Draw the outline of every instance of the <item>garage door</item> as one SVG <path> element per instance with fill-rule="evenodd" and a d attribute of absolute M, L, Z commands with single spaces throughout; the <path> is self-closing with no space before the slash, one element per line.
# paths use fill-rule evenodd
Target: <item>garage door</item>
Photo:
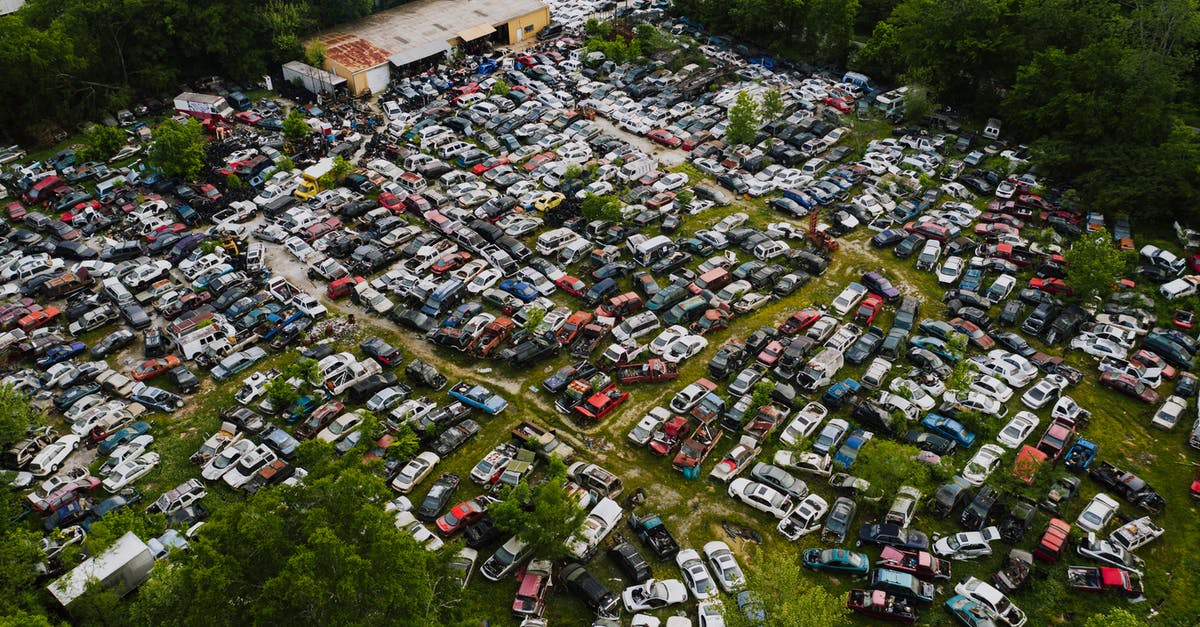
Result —
<path fill-rule="evenodd" d="M 378 93 L 383 91 L 387 88 L 390 78 L 390 70 L 389 65 L 385 64 L 367 71 L 367 83 L 368 87 L 372 93 Z"/>

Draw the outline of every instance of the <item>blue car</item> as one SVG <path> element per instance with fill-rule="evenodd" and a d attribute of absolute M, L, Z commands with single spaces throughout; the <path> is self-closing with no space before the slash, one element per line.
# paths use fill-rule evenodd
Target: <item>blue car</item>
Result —
<path fill-rule="evenodd" d="M 449 392 L 449 396 L 460 401 L 466 405 L 483 411 L 493 416 L 502 412 L 507 406 L 507 402 L 503 397 L 480 385 L 475 385 L 465 382 L 461 382 L 454 385 Z"/>
<path fill-rule="evenodd" d="M 539 294 L 536 289 L 525 282 L 509 279 L 500 283 L 499 288 L 503 291 L 508 293 L 518 298 L 527 303 L 537 298 Z"/>
<path fill-rule="evenodd" d="M 72 358 L 86 351 L 87 347 L 83 342 L 78 341 L 57 345 L 50 348 L 44 356 L 36 362 L 41 368 L 46 369 L 54 365 Z"/>
<path fill-rule="evenodd" d="M 962 595 L 955 595 L 945 601 L 945 606 L 948 611 L 963 624 L 969 627 L 994 627 L 996 623 L 990 611 L 971 599 Z"/>
<path fill-rule="evenodd" d="M 866 554 L 842 549 L 827 549 L 811 548 L 803 551 L 802 556 L 802 562 L 806 567 L 838 573 L 846 573 L 865 576 L 869 572 L 871 565 L 870 559 Z"/>
<path fill-rule="evenodd" d="M 983 280 L 983 270 L 978 268 L 968 268 L 964 274 L 959 285 L 959 289 L 971 291 L 979 291 Z"/>
<path fill-rule="evenodd" d="M 465 322 L 483 311 L 483 307 L 481 303 L 473 301 L 461 304 L 443 321 L 442 327 L 455 328 L 462 326 Z"/>
<path fill-rule="evenodd" d="M 943 359 L 952 362 L 957 361 L 958 357 L 948 346 L 944 341 L 938 338 L 929 336 L 915 336 L 909 339 L 910 346 L 916 346 L 922 348 L 931 352 Z"/>
<path fill-rule="evenodd" d="M 937 434 L 952 440 L 962 447 L 967 448 L 971 447 L 976 438 L 975 434 L 966 429 L 964 425 L 957 420 L 933 413 L 925 415 L 921 423 L 923 427 Z"/>
<path fill-rule="evenodd" d="M 835 384 L 826 390 L 822 396 L 822 403 L 826 405 L 829 409 L 834 410 L 841 408 L 852 397 L 860 390 L 861 386 L 856 380 L 848 378 Z"/>
<path fill-rule="evenodd" d="M 855 429 L 838 450 L 834 458 L 835 463 L 840 464 L 843 469 L 849 468 L 854 462 L 862 446 L 873 437 L 873 433 L 859 429 Z"/>

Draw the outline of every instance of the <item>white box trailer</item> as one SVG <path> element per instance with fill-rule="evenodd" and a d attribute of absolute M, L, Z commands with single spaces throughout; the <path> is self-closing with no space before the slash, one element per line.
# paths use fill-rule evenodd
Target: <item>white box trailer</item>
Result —
<path fill-rule="evenodd" d="M 176 111 L 202 120 L 214 118 L 228 121 L 233 119 L 234 110 L 223 97 L 209 94 L 201 94 L 190 92 L 184 92 L 174 98 L 174 107 Z"/>
<path fill-rule="evenodd" d="M 148 546 L 132 532 L 127 532 L 109 549 L 97 556 L 87 559 L 67 574 L 51 583 L 47 588 L 63 606 L 67 606 L 85 592 L 90 582 L 97 581 L 106 589 L 122 596 L 137 588 L 149 578 L 155 562 L 154 558 Z"/>
<path fill-rule="evenodd" d="M 335 74 L 298 61 L 290 61 L 282 66 L 282 75 L 285 81 L 293 84 L 297 82 L 311 93 L 326 94 L 332 93 L 344 87 L 346 79 Z"/>

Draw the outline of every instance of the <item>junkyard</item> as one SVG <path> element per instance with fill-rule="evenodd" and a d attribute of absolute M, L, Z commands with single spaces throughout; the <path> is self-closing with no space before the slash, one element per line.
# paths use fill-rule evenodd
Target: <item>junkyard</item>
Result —
<path fill-rule="evenodd" d="M 1121 606 L 1144 624 L 1193 624 L 1199 619 L 1196 499 L 1200 497 L 1196 312 L 1200 279 L 1200 225 L 1141 222 L 1127 213 L 1093 211 L 1041 172 L 1031 149 L 1012 140 L 1001 121 L 937 109 L 917 121 L 905 116 L 908 86 L 875 84 L 867 75 L 790 62 L 669 13 L 669 2 L 549 2 L 551 23 L 515 44 L 481 46 L 468 34 L 458 56 L 399 63 L 374 95 L 317 68 L 275 88 L 218 78 L 112 113 L 124 143 L 108 160 L 90 159 L 79 136 L 45 147 L 1 151 L 0 328 L 5 403 L 33 406 L 39 422 L 6 451 L 1 475 L 13 494 L 12 526 L 41 538 L 34 593 L 60 619 L 87 624 L 76 601 L 100 587 L 131 603 L 174 565 L 213 557 L 205 527 L 229 510 L 359 466 L 390 493 L 367 504 L 445 567 L 462 620 L 495 625 L 776 625 L 767 563 L 783 563 L 796 584 L 835 596 L 836 621 L 985 625 L 1077 624 Z M 552 551 L 488 511 L 524 494 L 523 516 L 547 506 L 538 486 L 559 485 L 579 523 Z M 203 134 L 203 166 L 194 181 L 169 177 L 151 163 L 155 128 L 174 123 Z M 627 35 L 645 54 L 617 62 L 596 47 Z M 399 616 L 392 625 L 448 624 L 439 619 Z"/>

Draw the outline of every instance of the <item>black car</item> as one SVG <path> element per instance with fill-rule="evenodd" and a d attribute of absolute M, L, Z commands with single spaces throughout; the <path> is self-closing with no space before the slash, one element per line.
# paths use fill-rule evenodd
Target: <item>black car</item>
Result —
<path fill-rule="evenodd" d="M 949 455 L 955 452 L 957 445 L 954 441 L 939 435 L 927 432 L 923 432 L 918 430 L 910 430 L 905 435 L 905 442 L 922 450 L 931 452 L 941 455 Z"/>
<path fill-rule="evenodd" d="M 406 366 L 405 374 L 408 379 L 416 384 L 436 390 L 439 390 L 446 385 L 447 381 L 446 377 L 439 372 L 435 367 L 419 359 L 415 359 Z"/>
<path fill-rule="evenodd" d="M 938 488 L 929 507 L 931 514 L 943 518 L 947 517 L 965 498 L 970 485 L 962 478 L 956 476 Z"/>
<path fill-rule="evenodd" d="M 978 531 L 988 525 L 995 517 L 996 513 L 1002 506 L 999 502 L 999 493 L 989 486 L 985 485 L 979 489 L 960 515 L 960 523 L 965 529 Z"/>
<path fill-rule="evenodd" d="M 908 349 L 907 356 L 908 360 L 924 370 L 932 372 L 943 379 L 951 374 L 952 370 L 942 359 L 933 353 L 925 349 L 913 346 Z"/>
<path fill-rule="evenodd" d="M 646 559 L 635 546 L 626 541 L 621 541 L 608 550 L 608 555 L 623 573 L 637 584 L 641 583 L 653 577 L 653 573 Z"/>
<path fill-rule="evenodd" d="M 745 346 L 747 358 L 754 356 L 761 352 L 770 342 L 781 338 L 781 334 L 776 328 L 767 326 L 761 326 L 750 334 L 747 338 Z"/>
<path fill-rule="evenodd" d="M 161 331 L 158 327 L 152 327 L 143 331 L 144 355 L 148 358 L 154 358 L 166 355 L 166 343 Z"/>
<path fill-rule="evenodd" d="M 401 305 L 392 310 L 392 317 L 399 324 L 426 335 L 437 328 L 437 321 L 419 311 L 406 308 Z"/>
<path fill-rule="evenodd" d="M 958 305 L 954 309 L 960 309 L 963 307 L 974 307 L 985 310 L 991 306 L 991 302 L 986 298 L 975 291 L 962 289 L 952 289 L 946 291 L 943 295 L 942 302 L 948 304 L 952 301 L 958 301 Z"/>
<path fill-rule="evenodd" d="M 714 379 L 721 380 L 728 378 L 732 373 L 740 369 L 747 356 L 746 347 L 740 343 L 732 342 L 722 346 L 708 363 L 708 372 Z"/>
<path fill-rule="evenodd" d="M 618 614 L 618 596 L 608 588 L 582 565 L 577 563 L 570 563 L 563 568 L 560 575 L 567 585 L 568 589 L 577 596 L 594 612 L 602 618 L 615 619 Z"/>
<path fill-rule="evenodd" d="M 441 475 L 433 484 L 418 508 L 415 512 L 415 516 L 420 520 L 428 522 L 437 518 L 445 507 L 449 506 L 462 480 L 455 474 L 447 473 Z"/>
<path fill-rule="evenodd" d="M 101 386 L 95 382 L 79 383 L 66 389 L 53 400 L 53 405 L 58 411 L 63 412 L 80 399 L 90 394 L 98 392 Z"/>
<path fill-rule="evenodd" d="M 893 250 L 894 256 L 899 259 L 905 259 L 911 256 L 923 247 L 926 240 L 924 236 L 914 233 L 903 239 Z"/>
<path fill-rule="evenodd" d="M 198 377 L 185 366 L 181 365 L 171 369 L 168 373 L 171 381 L 179 392 L 186 394 L 194 393 L 200 386 L 200 381 Z"/>
<path fill-rule="evenodd" d="M 376 337 L 371 337 L 362 341 L 359 346 L 365 355 L 374 359 L 384 366 L 394 366 L 401 357 L 400 351 L 383 340 Z"/>
<path fill-rule="evenodd" d="M 878 248 L 894 246 L 908 237 L 907 233 L 901 229 L 888 229 L 874 235 L 871 240 L 871 245 Z"/>
<path fill-rule="evenodd" d="M 443 458 L 458 449 L 470 439 L 478 434 L 481 428 L 478 422 L 470 419 L 466 419 L 459 423 L 454 425 L 442 432 L 430 447 L 433 452 Z"/>
<path fill-rule="evenodd" d="M 223 411 L 221 415 L 222 420 L 230 422 L 236 426 L 241 430 L 252 433 L 259 433 L 266 427 L 266 423 L 261 415 L 256 412 L 245 407 L 237 406 L 232 406 Z"/>
<path fill-rule="evenodd" d="M 473 549 L 479 549 L 500 539 L 504 535 L 494 524 L 491 518 L 486 515 L 476 522 L 468 526 L 464 531 L 464 538 L 466 546 Z"/>
<path fill-rule="evenodd" d="M 1023 357 L 1030 357 L 1038 351 L 1033 347 L 1020 335 L 1007 331 L 994 330 L 990 334 L 997 344 L 1006 349 Z"/>
<path fill-rule="evenodd" d="M 1037 512 L 1037 502 L 1022 496 L 1004 517 L 999 526 L 999 530 L 1002 541 L 1012 545 L 1021 541 L 1029 529 L 1033 527 Z"/>
<path fill-rule="evenodd" d="M 122 328 L 106 336 L 92 346 L 90 351 L 91 355 L 94 359 L 102 359 L 111 354 L 132 344 L 135 337 L 134 332 L 128 329 Z"/>
<path fill-rule="evenodd" d="M 920 551 L 928 550 L 929 546 L 928 536 L 922 532 L 911 529 L 904 529 L 900 525 L 888 523 L 867 523 L 860 526 L 859 537 L 859 543 L 889 546 L 905 550 Z"/>
<path fill-rule="evenodd" d="M 473 339 L 472 335 L 464 334 L 461 329 L 449 327 L 442 327 L 428 337 L 435 344 L 455 349 L 461 351 L 466 349 Z"/>
<path fill-rule="evenodd" d="M 1013 326 L 1024 313 L 1024 307 L 1020 300 L 1013 299 L 1006 301 L 998 317 L 998 322 L 1003 326 Z"/>
<path fill-rule="evenodd" d="M 130 399 L 143 405 L 150 409 L 170 413 L 183 407 L 184 402 L 178 395 L 154 386 L 144 386 L 136 388 Z"/>
<path fill-rule="evenodd" d="M 168 526 L 174 527 L 187 528 L 208 518 L 210 514 L 209 510 L 199 503 L 195 503 L 186 507 L 174 511 L 167 516 Z"/>
<path fill-rule="evenodd" d="M 846 360 L 853 364 L 862 364 L 878 350 L 882 343 L 884 338 L 884 333 L 880 328 L 872 325 L 866 331 L 847 351 L 845 356 Z"/>

